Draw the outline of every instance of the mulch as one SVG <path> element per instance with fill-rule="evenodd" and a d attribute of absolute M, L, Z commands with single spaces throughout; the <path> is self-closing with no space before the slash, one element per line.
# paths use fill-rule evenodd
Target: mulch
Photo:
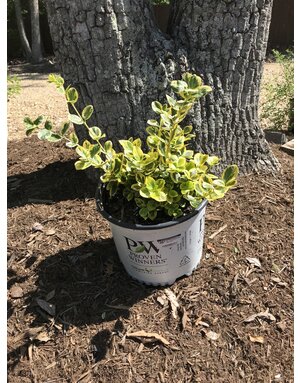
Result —
<path fill-rule="evenodd" d="M 126 273 L 117 256 L 108 223 L 97 212 L 94 198 L 96 186 L 87 179 L 85 173 L 74 171 L 74 153 L 61 145 L 54 145 L 32 138 L 8 143 L 8 382 L 13 383 L 27 382 L 60 383 L 97 383 L 120 382 L 124 383 L 251 382 L 293 382 L 293 158 L 272 144 L 272 148 L 283 167 L 279 175 L 251 175 L 239 177 L 238 186 L 223 199 L 208 206 L 206 218 L 204 253 L 200 266 L 191 276 L 179 279 L 169 288 L 147 287 L 132 280 Z M 173 311 L 166 292 L 171 291 L 175 294 L 179 307 Z M 130 336 L 138 331 L 155 333 L 156 337 Z"/>

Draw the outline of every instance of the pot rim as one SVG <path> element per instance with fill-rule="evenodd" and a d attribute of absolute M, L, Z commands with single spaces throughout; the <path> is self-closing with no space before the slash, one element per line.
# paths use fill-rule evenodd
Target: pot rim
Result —
<path fill-rule="evenodd" d="M 135 230 L 155 230 L 169 227 L 177 225 L 191 218 L 201 212 L 205 208 L 208 203 L 208 200 L 203 200 L 200 205 L 196 208 L 190 213 L 173 220 L 161 223 L 155 224 L 138 224 L 130 223 L 117 219 L 107 212 L 104 207 L 102 196 L 102 187 L 101 183 L 97 188 L 95 197 L 96 203 L 97 208 L 101 215 L 111 223 L 124 228 Z"/>

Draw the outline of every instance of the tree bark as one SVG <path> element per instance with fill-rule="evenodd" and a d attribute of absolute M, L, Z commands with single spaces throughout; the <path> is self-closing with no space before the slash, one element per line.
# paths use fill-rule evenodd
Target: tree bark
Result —
<path fill-rule="evenodd" d="M 259 125 L 258 110 L 261 78 L 267 45 L 273 0 L 241 0 L 237 1 L 227 0 L 195 0 L 189 1 L 189 8 L 181 0 L 174 0 L 169 27 L 169 31 L 178 48 L 184 46 L 188 47 L 187 53 L 189 69 L 202 74 L 205 83 L 213 87 L 213 91 L 195 108 L 192 122 L 197 134 L 196 149 L 215 154 L 223 159 L 223 163 L 237 163 L 244 172 L 255 170 L 268 170 L 272 171 L 278 169 L 279 164 L 271 152 L 268 144 L 264 138 L 264 134 Z"/>
<path fill-rule="evenodd" d="M 32 46 L 32 62 L 34 63 L 38 63 L 42 61 L 43 59 L 41 44 L 40 24 L 39 17 L 39 5 L 38 0 L 31 0 L 30 3 L 31 24 Z"/>
<path fill-rule="evenodd" d="M 164 34 L 158 29 L 154 20 L 152 8 L 148 0 L 91 0 L 72 2 L 65 0 L 49 0 L 46 4 L 53 43 L 56 56 L 67 84 L 72 83 L 80 92 L 80 106 L 93 103 L 95 114 L 92 123 L 104 128 L 108 137 L 114 140 L 132 136 L 139 136 L 143 138 L 147 119 L 152 117 L 151 101 L 158 99 L 164 100 L 166 88 L 170 94 L 169 80 L 180 77 L 182 72 L 189 70 L 203 75 L 204 82 L 213 87 L 213 93 L 198 104 L 191 119 L 197 135 L 195 148 L 222 157 L 223 165 L 236 162 L 244 173 L 254 170 L 275 171 L 278 167 L 278 163 L 271 152 L 259 126 L 257 112 L 260 82 L 271 14 L 272 0 L 241 0 L 237 2 L 230 0 L 190 0 L 185 2 L 174 0 L 169 28 L 169 35 Z M 85 132 L 79 129 L 80 135 L 84 136 Z"/>
<path fill-rule="evenodd" d="M 94 122 L 105 129 L 109 138 L 118 139 L 142 133 L 146 121 L 149 116 L 150 107 L 149 103 L 157 98 L 167 86 L 176 65 L 173 55 L 173 43 L 163 38 L 161 33 L 155 26 L 152 13 L 152 9 L 147 0 L 124 1 L 120 0 L 89 0 L 81 3 L 62 0 L 58 1 L 51 0 L 47 2 L 49 22 L 55 53 L 61 66 L 61 71 L 67 83 L 71 83 L 78 88 L 81 96 L 81 105 L 92 103 L 95 110 Z"/>
<path fill-rule="evenodd" d="M 20 0 L 14 0 L 15 11 L 17 24 L 19 34 L 22 48 L 24 53 L 27 60 L 31 60 L 31 50 L 26 34 L 23 21 L 22 13 L 21 9 Z"/>

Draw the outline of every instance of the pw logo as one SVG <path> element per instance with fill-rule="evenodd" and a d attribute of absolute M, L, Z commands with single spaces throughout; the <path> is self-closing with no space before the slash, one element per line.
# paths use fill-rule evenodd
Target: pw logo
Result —
<path fill-rule="evenodd" d="M 126 241 L 128 249 L 131 251 L 138 253 L 147 252 L 145 253 L 149 254 L 152 248 L 157 254 L 159 251 L 159 249 L 154 245 L 153 241 L 136 241 L 132 239 L 125 237 L 124 237 Z"/>

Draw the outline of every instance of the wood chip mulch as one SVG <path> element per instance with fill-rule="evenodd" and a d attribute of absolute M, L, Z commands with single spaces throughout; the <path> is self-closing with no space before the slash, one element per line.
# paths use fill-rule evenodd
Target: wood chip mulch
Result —
<path fill-rule="evenodd" d="M 293 382 L 293 158 L 271 145 L 282 166 L 282 172 L 276 176 L 254 175 L 240 177 L 237 188 L 228 194 L 226 198 L 211 205 L 207 208 L 204 254 L 199 268 L 189 277 L 182 278 L 169 288 L 146 287 L 132 280 L 126 273 L 120 263 L 113 244 L 108 224 L 97 212 L 94 199 L 95 186 L 90 183 L 83 172 L 76 172 L 73 166 L 74 156 L 72 151 L 62 146 L 38 142 L 35 138 L 9 142 L 8 157 L 8 382 L 13 383 L 99 383 L 120 382 L 124 383 L 251 382 Z M 170 290 L 178 303 L 176 312 L 169 299 Z"/>

